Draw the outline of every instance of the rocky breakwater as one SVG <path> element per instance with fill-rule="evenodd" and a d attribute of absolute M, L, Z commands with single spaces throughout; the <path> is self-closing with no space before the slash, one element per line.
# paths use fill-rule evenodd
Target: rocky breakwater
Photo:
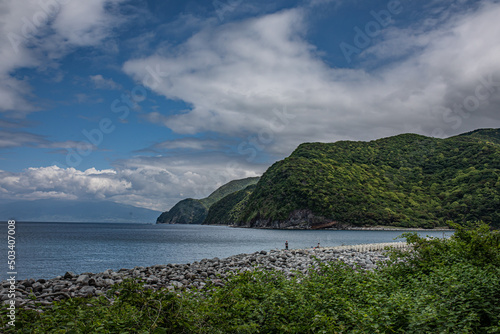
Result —
<path fill-rule="evenodd" d="M 296 250 L 280 250 L 262 251 L 250 254 L 241 254 L 222 259 L 216 258 L 203 260 L 186 264 L 179 264 L 157 265 L 149 267 L 136 267 L 132 269 L 108 270 L 101 273 L 90 273 L 76 274 L 69 272 L 62 276 L 47 280 L 43 279 L 29 279 L 15 282 L 16 307 L 37 309 L 41 306 L 46 306 L 66 298 L 83 297 L 89 297 L 103 295 L 114 285 L 122 282 L 126 279 L 132 279 L 143 282 L 145 288 L 158 289 L 165 288 L 172 291 L 183 289 L 201 289 L 209 282 L 216 286 L 223 286 L 225 278 L 234 273 L 253 270 L 257 268 L 283 271 L 288 277 L 295 276 L 300 273 L 306 274 L 313 264 L 321 262 L 341 261 L 349 265 L 369 270 L 375 269 L 381 261 L 387 260 L 384 249 L 387 245 L 399 248 L 406 248 L 406 243 L 390 243 L 386 244 L 377 244 Z M 10 302 L 9 293 L 12 283 L 5 281 L 1 283 L 0 298 L 6 304 Z"/>

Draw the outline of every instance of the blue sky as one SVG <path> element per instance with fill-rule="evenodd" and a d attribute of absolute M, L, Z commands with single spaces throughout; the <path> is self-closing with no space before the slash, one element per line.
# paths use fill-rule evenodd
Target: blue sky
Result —
<path fill-rule="evenodd" d="M 438 137 L 445 137 L 483 127 L 500 127 L 500 42 L 500 3 L 496 1 L 445 0 L 420 2 L 405 0 L 376 1 L 360 0 L 247 1 L 235 0 L 207 1 L 45 0 L 3 0 L 0 4 L 0 199 L 29 200 L 43 199 L 103 200 L 163 211 L 185 197 L 201 198 L 231 179 L 260 175 L 274 162 L 287 156 L 302 142 L 349 140 L 369 140 L 409 132 Z"/>

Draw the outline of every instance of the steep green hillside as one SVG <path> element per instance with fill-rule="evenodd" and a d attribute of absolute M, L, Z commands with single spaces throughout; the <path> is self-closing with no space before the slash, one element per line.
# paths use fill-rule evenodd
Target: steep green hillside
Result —
<path fill-rule="evenodd" d="M 233 180 L 222 186 L 216 190 L 206 198 L 199 200 L 205 207 L 209 208 L 215 203 L 226 196 L 233 193 L 243 189 L 258 182 L 260 178 L 258 177 L 252 177 L 239 180 Z"/>
<path fill-rule="evenodd" d="M 157 219 L 156 224 L 200 224 L 204 221 L 210 207 L 215 203 L 224 197 L 234 192 L 238 191 L 258 182 L 259 177 L 252 177 L 239 180 L 234 180 L 222 186 L 216 190 L 206 198 L 202 199 L 185 199 L 179 202 L 168 211 L 162 213 Z"/>
<path fill-rule="evenodd" d="M 369 142 L 342 141 L 330 144 L 318 143 L 308 143 L 300 145 L 291 156 L 272 165 L 262 177 L 238 219 L 238 225 L 257 227 L 305 227 L 389 225 L 407 227 L 433 227 L 446 224 L 448 220 L 463 222 L 470 220 L 482 220 L 500 227 L 500 145 L 496 144 L 500 130 L 488 129 L 446 139 L 431 138 L 413 134 L 405 134 Z"/>
<path fill-rule="evenodd" d="M 480 129 L 459 135 L 460 136 L 467 136 L 477 138 L 483 140 L 492 142 L 498 144 L 500 144 L 500 129 Z"/>
<path fill-rule="evenodd" d="M 207 209 L 199 200 L 195 199 L 184 199 L 176 204 L 172 209 L 163 213 L 159 216 L 157 220 L 157 224 L 201 224 L 204 220 L 207 213 Z"/>
<path fill-rule="evenodd" d="M 256 187 L 256 185 L 251 185 L 243 189 L 228 195 L 223 198 L 210 207 L 208 214 L 203 224 L 220 224 L 231 225 L 237 222 L 241 214 L 247 203 L 250 196 Z"/>

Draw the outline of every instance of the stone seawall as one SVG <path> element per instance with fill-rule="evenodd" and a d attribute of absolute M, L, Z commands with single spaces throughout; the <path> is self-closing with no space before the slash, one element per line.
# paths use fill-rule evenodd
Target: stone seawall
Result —
<path fill-rule="evenodd" d="M 367 270 L 374 270 L 380 262 L 387 260 L 384 251 L 387 246 L 403 250 L 409 246 L 405 242 L 375 244 L 353 245 L 321 248 L 261 251 L 250 254 L 241 254 L 222 259 L 217 258 L 207 259 L 186 264 L 177 264 L 157 265 L 149 267 L 136 267 L 132 269 L 122 269 L 115 271 L 109 269 L 101 273 L 88 273 L 76 274 L 69 272 L 62 276 L 47 280 L 43 279 L 29 279 L 15 282 L 16 306 L 35 309 L 52 304 L 52 302 L 75 297 L 89 297 L 103 295 L 115 284 L 123 282 L 123 280 L 131 278 L 145 283 L 145 288 L 158 289 L 165 288 L 172 291 L 179 289 L 202 289 L 208 281 L 217 286 L 223 286 L 225 278 L 234 273 L 253 270 L 257 268 L 282 271 L 289 277 L 302 273 L 306 274 L 311 266 L 317 261 L 323 262 L 340 261 L 352 266 L 358 266 Z M 4 304 L 9 303 L 9 291 L 11 284 L 6 281 L 1 282 L 0 298 Z"/>

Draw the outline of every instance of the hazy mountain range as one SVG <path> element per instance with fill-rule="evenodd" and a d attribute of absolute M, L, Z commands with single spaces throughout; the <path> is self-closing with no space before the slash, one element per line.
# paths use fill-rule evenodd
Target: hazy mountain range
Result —
<path fill-rule="evenodd" d="M 59 222 L 103 222 L 126 223 L 153 223 L 160 212 L 128 205 L 105 201 L 80 201 L 64 200 L 42 199 L 31 201 L 8 201 L 0 203 L 0 220 L 14 219 L 18 221 Z"/>

